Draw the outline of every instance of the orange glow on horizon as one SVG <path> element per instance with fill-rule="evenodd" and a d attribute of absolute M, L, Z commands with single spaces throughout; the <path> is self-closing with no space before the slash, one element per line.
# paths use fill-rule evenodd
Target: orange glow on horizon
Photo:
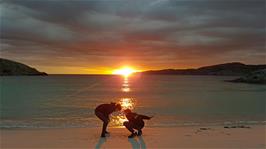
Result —
<path fill-rule="evenodd" d="M 119 70 L 125 68 L 131 68 L 132 71 L 133 69 L 133 73 L 135 72 L 139 72 L 153 70 L 172 69 L 188 69 L 197 68 L 203 66 L 207 66 L 207 64 L 194 64 L 174 65 L 165 66 L 155 65 L 147 65 L 143 63 L 139 63 L 135 62 L 136 63 L 130 62 L 133 64 L 131 65 L 123 64 L 116 62 L 111 62 L 107 65 L 90 65 L 90 67 L 88 67 L 89 63 L 81 64 L 75 64 L 75 66 L 62 66 L 52 65 L 50 66 L 29 64 L 33 66 L 39 70 L 39 71 L 48 73 L 49 74 L 82 74 L 87 75 L 85 74 L 108 75 L 114 74 Z M 118 67 L 122 65 L 123 66 L 124 65 L 125 67 Z M 134 66 L 139 66 L 137 67 Z"/>
<path fill-rule="evenodd" d="M 139 72 L 133 68 L 129 67 L 122 67 L 124 68 L 117 69 L 112 72 L 112 74 L 121 75 L 125 77 L 127 77 L 136 72 Z"/>

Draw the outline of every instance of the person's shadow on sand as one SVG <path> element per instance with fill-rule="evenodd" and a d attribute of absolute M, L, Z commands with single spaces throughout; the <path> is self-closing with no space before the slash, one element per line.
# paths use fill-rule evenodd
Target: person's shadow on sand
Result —
<path fill-rule="evenodd" d="M 106 138 L 101 138 L 103 137 L 99 138 L 98 142 L 95 147 L 95 149 L 100 149 L 102 145 L 106 142 Z"/>
<path fill-rule="evenodd" d="M 138 138 L 137 136 L 138 140 L 135 138 L 129 138 L 128 140 L 131 144 L 132 145 L 132 149 L 146 149 L 146 145 L 143 138 L 141 137 L 143 136 L 139 136 Z"/>

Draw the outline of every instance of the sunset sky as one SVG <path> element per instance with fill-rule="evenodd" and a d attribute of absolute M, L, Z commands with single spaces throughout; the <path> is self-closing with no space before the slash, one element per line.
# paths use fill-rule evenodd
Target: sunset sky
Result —
<path fill-rule="evenodd" d="M 43 1 L 37 0 L 0 0 L 0 19 L 1 57 L 21 62 L 29 65 L 47 73 L 89 74 L 102 73 L 109 73 L 113 70 L 125 66 L 131 66 L 139 70 L 174 68 L 189 68 L 228 62 L 237 61 L 249 64 L 265 64 L 266 55 L 265 48 L 265 16 L 266 12 L 265 5 L 265 0 L 94 0 L 47 0 Z"/>

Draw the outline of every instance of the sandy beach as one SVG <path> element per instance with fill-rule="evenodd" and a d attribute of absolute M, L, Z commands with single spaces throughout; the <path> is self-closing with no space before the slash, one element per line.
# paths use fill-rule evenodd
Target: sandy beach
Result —
<path fill-rule="evenodd" d="M 100 128 L 89 128 L 55 129 L 9 129 L 1 130 L 1 148 L 5 149 L 26 148 L 30 149 L 37 148 L 52 148 L 56 149 L 65 148 L 81 149 L 98 148 L 227 148 L 245 148 L 249 149 L 262 148 L 260 149 L 266 148 L 266 142 L 265 135 L 266 129 L 265 125 L 254 125 L 249 128 L 225 128 L 221 126 L 202 127 L 198 126 L 176 127 L 160 128 L 145 128 L 143 136 L 132 139 L 128 139 L 129 132 L 124 128 L 109 128 L 111 135 L 103 139 L 99 137 L 100 132 Z"/>

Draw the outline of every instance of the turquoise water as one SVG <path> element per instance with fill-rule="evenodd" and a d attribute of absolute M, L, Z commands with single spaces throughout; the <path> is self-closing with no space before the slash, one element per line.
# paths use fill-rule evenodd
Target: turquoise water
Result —
<path fill-rule="evenodd" d="M 132 107 L 135 112 L 153 116 L 155 117 L 147 123 L 147 127 L 155 127 L 211 124 L 215 125 L 235 123 L 246 123 L 250 124 L 265 123 L 266 117 L 266 85 L 256 85 L 224 82 L 224 80 L 232 79 L 234 77 L 204 76 L 169 76 L 165 75 L 161 76 L 152 75 L 140 76 L 132 76 L 126 79 L 120 76 L 88 75 L 51 75 L 49 76 L 31 76 L 9 77 L 1 77 L 1 105 L 0 109 L 1 115 L 0 128 L 57 128 L 80 127 L 94 127 L 101 126 L 100 122 L 94 115 L 94 108 L 99 104 L 113 101 L 117 102 L 126 99 L 133 103 Z M 117 115 L 122 115 L 122 113 L 117 113 L 113 115 L 114 120 L 111 125 L 114 126 L 120 125 L 116 122 Z"/>

